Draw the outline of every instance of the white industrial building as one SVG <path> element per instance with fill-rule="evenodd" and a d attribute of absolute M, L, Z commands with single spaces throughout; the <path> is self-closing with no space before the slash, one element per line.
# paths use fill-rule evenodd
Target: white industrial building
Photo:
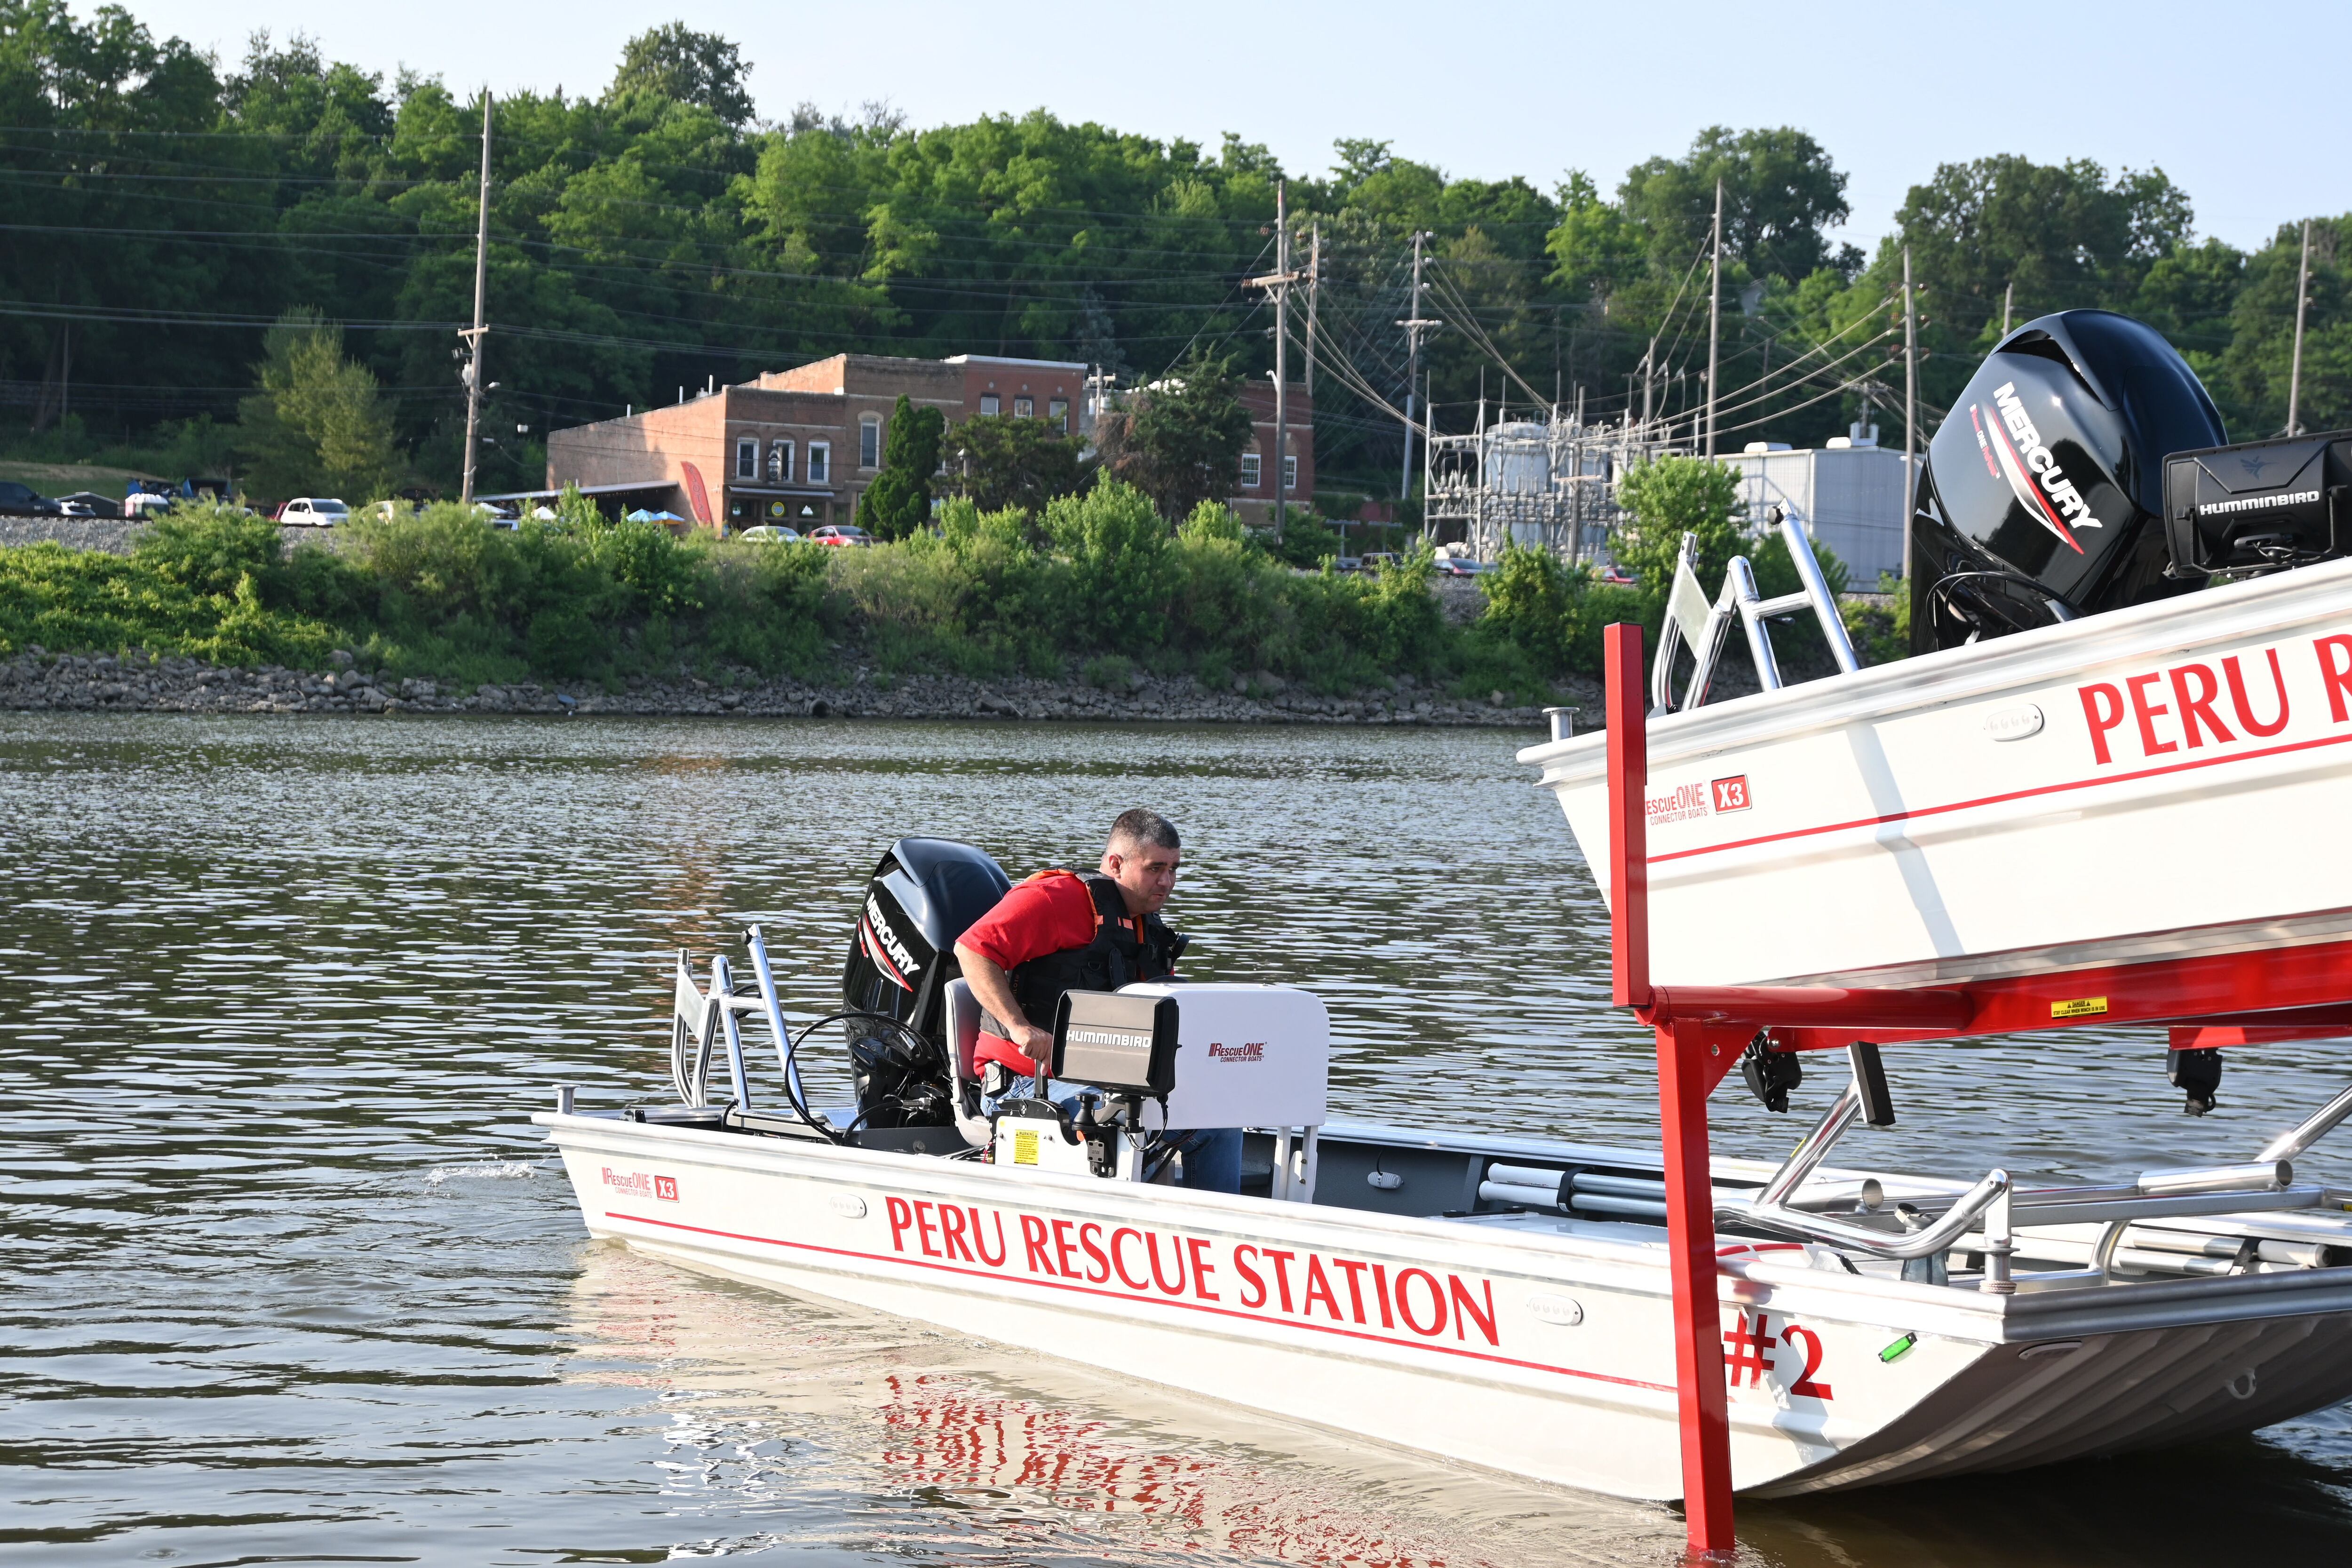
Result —
<path fill-rule="evenodd" d="M 1849 569 L 1849 587 L 1859 592 L 1874 589 L 1881 572 L 1900 574 L 1903 569 L 1904 534 L 1908 520 L 1903 453 L 1878 447 L 1868 438 L 1840 437 L 1821 449 L 1793 449 L 1779 444 L 1751 443 L 1742 454 L 1722 459 L 1739 472 L 1750 525 L 1761 526 L 1775 505 L 1801 521 L 1816 545 L 1826 545 Z"/>

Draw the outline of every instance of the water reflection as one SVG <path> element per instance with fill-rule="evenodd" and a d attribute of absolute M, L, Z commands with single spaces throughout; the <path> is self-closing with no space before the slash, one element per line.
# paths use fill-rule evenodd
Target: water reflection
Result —
<path fill-rule="evenodd" d="M 601 1244 L 585 1249 L 572 1312 L 583 1353 L 573 1377 L 632 1388 L 667 1419 L 664 1493 L 683 1521 L 706 1521 L 699 1551 L 735 1551 L 766 1541 L 897 1552 L 1012 1552 L 1023 1562 L 1148 1562 L 1199 1555 L 1419 1568 L 1443 1564 L 1622 1561 L 1625 1550 L 1671 1552 L 1679 1530 L 1656 1510 L 1594 1501 L 1496 1479 L 1472 1476 L 1201 1401 L 1102 1378 L 1032 1354 L 760 1289 L 705 1279 Z"/>
<path fill-rule="evenodd" d="M 785 1543 L 832 1560 L 1135 1562 L 1160 1557 L 1428 1563 L 1670 1560 L 1679 1533 L 1665 1512 L 1520 1486 L 591 1247 L 524 1112 L 562 1080 L 593 1104 L 665 1094 L 666 973 L 678 945 L 704 956 L 765 921 L 793 1009 L 826 1007 L 866 869 L 900 832 L 973 838 L 1019 872 L 1088 858 L 1118 809 L 1150 803 L 1183 826 L 1189 864 L 1174 906 L 1203 978 L 1303 980 L 1331 1004 L 1341 1114 L 1651 1142 L 1656 1115 L 1645 1040 L 1603 1006 L 1605 916 L 1551 805 L 1493 734 L 835 724 L 232 720 L 0 715 L 0 1089 L 16 1112 L 0 1213 L 0 1551 L 47 1563 L 356 1560 L 459 1563 L 635 1561 Z M 2188 1562 L 2240 1543 L 2275 1562 L 2351 1551 L 2352 1426 L 2333 1412 L 2211 1450 L 1747 1510 L 1750 1555 L 1778 1563 Z M 2016 1169 L 2091 1177 L 2247 1154 L 2348 1071 L 2327 1047 L 2266 1047 L 2233 1062 L 2215 1117 L 2181 1117 L 2153 1036 L 1889 1051 L 1902 1125 L 1864 1145 L 1875 1157 L 1972 1176 L 1996 1151 Z M 1727 1089 L 1714 1109 L 1725 1146 L 1771 1154 L 1797 1130 Z M 2323 1144 L 2305 1170 L 2347 1184 L 2345 1152 Z M 1817 1073 L 1796 1098 L 1816 1111 L 1834 1087 Z"/>

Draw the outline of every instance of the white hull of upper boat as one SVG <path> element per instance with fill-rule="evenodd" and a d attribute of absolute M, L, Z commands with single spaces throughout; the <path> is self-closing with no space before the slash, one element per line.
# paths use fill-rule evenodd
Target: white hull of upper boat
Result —
<path fill-rule="evenodd" d="M 701 1129 L 552 1113 L 537 1117 L 561 1151 L 591 1232 L 688 1265 L 919 1320 L 1388 1444 L 1591 1490 L 1653 1500 L 1679 1496 L 1682 1485 L 1666 1247 L 1656 1229 L 1559 1223 L 1537 1215 L 1435 1220 L 1051 1174 Z M 1763 1493 L 1810 1490 L 2100 1453 L 2260 1425 L 2352 1394 L 2352 1270 L 2336 1269 L 2003 1296 L 1850 1274 L 1828 1254 L 1786 1244 L 1727 1245 L 1721 1287 L 1736 1486 Z"/>
<path fill-rule="evenodd" d="M 2340 561 L 1654 719 L 1648 722 L 1647 834 L 1652 978 L 1660 984 L 1738 984 L 1812 979 L 1919 984 L 2352 938 L 2352 839 L 2328 829 L 2352 803 L 2352 561 Z M 1597 732 L 1520 752 L 1542 769 L 1605 893 L 1611 830 L 1603 735 Z"/>

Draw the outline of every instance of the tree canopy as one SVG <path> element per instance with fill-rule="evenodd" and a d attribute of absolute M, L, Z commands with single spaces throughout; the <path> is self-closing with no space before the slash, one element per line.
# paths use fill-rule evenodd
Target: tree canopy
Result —
<path fill-rule="evenodd" d="M 1902 378 L 1897 294 L 1907 244 L 1922 321 L 1924 424 L 1930 429 L 2002 320 L 2083 305 L 2138 313 L 2172 336 L 2208 381 L 2235 435 L 2263 435 L 2283 423 L 2299 222 L 2249 253 L 2197 236 L 2188 197 L 2160 172 L 2001 156 L 1937 167 L 1910 190 L 1888 237 L 1866 258 L 1843 237 L 1851 205 L 1831 153 L 1798 126 L 1715 127 L 1622 176 L 1459 178 L 1374 139 L 1339 139 L 1326 171 L 1293 170 L 1238 133 L 1211 147 L 1033 111 L 919 128 L 887 108 L 757 120 L 739 47 L 674 22 L 631 39 L 603 91 L 497 94 L 492 155 L 485 489 L 538 483 L 546 432 L 843 350 L 931 357 L 971 353 L 1088 362 L 1135 389 L 1205 353 L 1254 380 L 1274 357 L 1265 301 L 1238 283 L 1272 267 L 1276 184 L 1287 180 L 1295 258 L 1321 252 L 1314 375 L 1318 477 L 1341 488 L 1391 494 L 1401 454 L 1407 316 L 1435 321 L 1420 361 L 1441 429 L 1557 400 L 1609 421 L 1645 406 L 1686 439 L 1705 398 L 1707 278 L 1699 252 L 1723 182 L 1726 237 L 1720 446 L 1760 439 L 1818 443 L 1874 402 L 1890 441 Z M 0 174 L 10 188 L 10 245 L 0 247 L 0 380 L 12 389 L 19 436 L 213 452 L 258 385 L 271 325 L 298 307 L 341 328 L 341 356 L 373 375 L 401 465 L 425 483 L 454 488 L 465 416 L 455 331 L 470 318 L 481 109 L 436 79 L 336 63 L 313 40 L 255 35 L 240 60 L 225 64 L 110 5 L 80 19 L 62 0 L 0 0 Z M 2352 215 L 2315 224 L 2303 417 L 2312 426 L 2352 424 L 2352 357 L 2340 259 Z M 1412 294 L 1411 235 L 1426 233 L 1423 293 Z"/>
<path fill-rule="evenodd" d="M 625 46 L 622 61 L 606 96 L 615 99 L 635 91 L 707 109 L 730 127 L 741 127 L 752 120 L 754 106 L 745 84 L 751 67 L 742 59 L 739 46 L 719 37 L 691 30 L 684 22 L 672 22 L 635 36 Z"/>
<path fill-rule="evenodd" d="M 1188 518 L 1204 503 L 1222 502 L 1231 497 L 1238 479 L 1240 458 L 1252 436 L 1252 421 L 1227 359 L 1197 353 L 1170 375 L 1099 416 L 1095 435 L 1105 472 L 1149 497 L 1171 523 Z"/>

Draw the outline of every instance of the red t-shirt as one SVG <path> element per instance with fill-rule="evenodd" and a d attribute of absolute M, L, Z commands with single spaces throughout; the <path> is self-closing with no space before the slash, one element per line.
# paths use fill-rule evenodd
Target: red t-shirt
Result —
<path fill-rule="evenodd" d="M 1070 871 L 1050 868 L 1014 885 L 988 913 L 970 927 L 957 942 L 1008 972 L 1030 960 L 1088 944 L 1095 939 L 1097 919 L 1097 905 L 1086 883 Z M 1008 1040 L 983 1029 L 975 1048 L 976 1062 L 998 1061 L 1018 1075 L 1034 1074 L 1039 1068 Z M 1052 1020 L 1028 1019 L 1036 1027 L 1051 1028 Z"/>

